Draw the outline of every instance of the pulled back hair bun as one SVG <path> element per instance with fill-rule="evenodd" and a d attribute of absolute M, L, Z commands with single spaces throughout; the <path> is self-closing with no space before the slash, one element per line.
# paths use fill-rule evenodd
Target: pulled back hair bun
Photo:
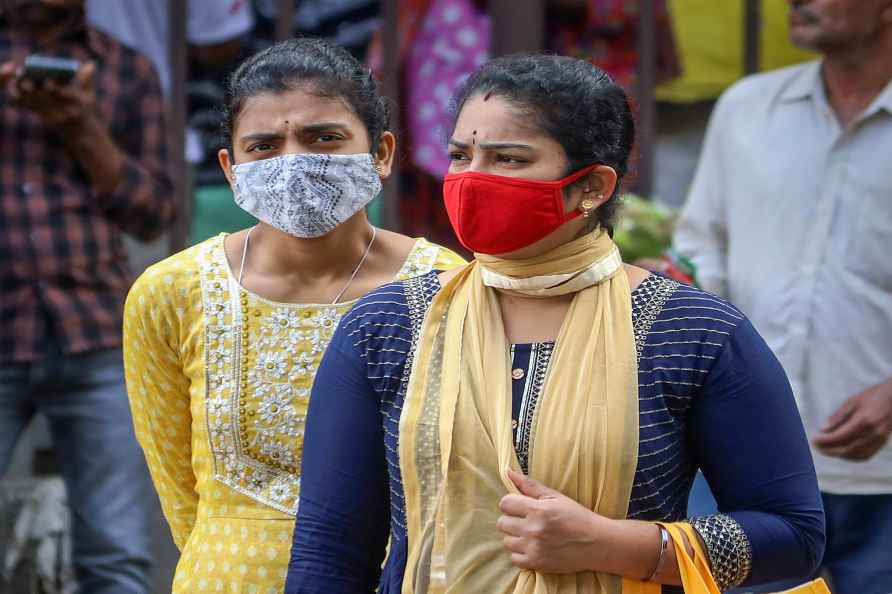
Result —
<path fill-rule="evenodd" d="M 248 58 L 232 73 L 227 82 L 225 103 L 223 109 L 222 130 L 231 150 L 232 137 L 238 117 L 247 100 L 257 95 L 283 92 L 306 85 L 310 91 L 321 96 L 340 99 L 351 108 L 366 127 L 370 141 L 370 153 L 376 151 L 382 135 L 390 126 L 390 109 L 388 101 L 379 94 L 379 86 L 369 70 L 343 48 L 327 40 L 307 37 L 282 41 Z"/>
<path fill-rule="evenodd" d="M 635 135 L 634 120 L 625 91 L 605 72 L 587 61 L 556 55 L 522 55 L 499 58 L 488 62 L 466 80 L 454 96 L 452 129 L 464 104 L 474 95 L 499 96 L 515 106 L 562 146 L 569 160 L 568 174 L 594 164 L 612 166 L 621 181 L 627 172 Z M 613 195 L 598 208 L 596 221 L 612 231 L 619 204 L 619 181 Z"/>

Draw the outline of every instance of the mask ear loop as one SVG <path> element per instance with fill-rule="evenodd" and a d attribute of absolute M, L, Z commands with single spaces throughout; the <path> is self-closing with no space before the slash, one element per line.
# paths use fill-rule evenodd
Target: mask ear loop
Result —
<path fill-rule="evenodd" d="M 561 179 L 556 181 L 561 189 L 565 188 L 581 179 L 596 169 L 600 165 L 596 163 L 581 169 Z"/>
<path fill-rule="evenodd" d="M 564 189 L 574 184 L 590 173 L 600 165 L 594 164 L 577 171 L 561 179 L 554 182 L 548 182 L 553 184 L 555 204 L 562 214 L 565 207 Z M 564 223 L 581 215 L 587 219 L 595 206 L 594 201 L 587 198 L 582 201 L 579 206 L 572 211 L 568 215 L 564 215 Z"/>

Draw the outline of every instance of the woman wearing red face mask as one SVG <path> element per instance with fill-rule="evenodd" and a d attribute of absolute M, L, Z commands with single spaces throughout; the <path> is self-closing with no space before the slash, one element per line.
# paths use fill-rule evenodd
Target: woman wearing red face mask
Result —
<path fill-rule="evenodd" d="M 456 119 L 449 143 L 452 163 L 444 184 L 446 206 L 458 238 L 477 258 L 465 268 L 386 286 L 366 296 L 343 320 L 319 369 L 308 416 L 301 499 L 286 592 L 343 592 L 568 593 L 669 592 L 684 582 L 685 592 L 715 592 L 713 577 L 721 588 L 810 575 L 820 559 L 824 541 L 823 512 L 807 444 L 787 379 L 771 352 L 739 310 L 714 296 L 622 263 L 610 233 L 634 135 L 627 96 L 605 73 L 585 62 L 557 56 L 519 56 L 492 61 L 470 78 L 456 98 Z M 696 469 L 702 468 L 724 513 L 685 521 L 687 495 Z"/>

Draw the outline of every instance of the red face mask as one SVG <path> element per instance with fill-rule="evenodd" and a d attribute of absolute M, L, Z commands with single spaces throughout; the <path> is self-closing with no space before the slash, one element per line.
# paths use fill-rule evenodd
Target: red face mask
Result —
<path fill-rule="evenodd" d="M 446 208 L 452 225 L 461 244 L 472 252 L 492 255 L 508 253 L 531 245 L 547 236 L 565 223 L 581 215 L 581 211 L 575 210 L 569 214 L 564 214 L 564 198 L 561 190 L 594 170 L 597 164 L 555 181 L 532 180 L 474 172 L 451 173 L 445 177 L 443 189 Z"/>

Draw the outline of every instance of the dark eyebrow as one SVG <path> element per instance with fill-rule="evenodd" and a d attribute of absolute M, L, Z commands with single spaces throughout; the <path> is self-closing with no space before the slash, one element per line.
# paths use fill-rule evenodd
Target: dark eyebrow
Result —
<path fill-rule="evenodd" d="M 263 142 L 278 140 L 282 138 L 282 135 L 277 133 L 261 132 L 257 132 L 259 133 L 254 133 L 243 136 L 239 139 L 241 143 L 258 141 Z"/>
<path fill-rule="evenodd" d="M 529 145 L 517 143 L 479 143 L 478 147 L 485 150 L 514 149 L 532 151 L 533 147 Z"/>
<path fill-rule="evenodd" d="M 349 126 L 343 123 L 335 122 L 322 122 L 320 123 L 308 124 L 300 128 L 301 133 L 316 133 L 334 129 L 344 131 L 349 131 Z"/>
<path fill-rule="evenodd" d="M 517 149 L 528 151 L 534 151 L 533 147 L 525 144 L 515 143 L 480 143 L 476 145 L 481 149 L 486 150 Z M 469 144 L 459 141 L 454 138 L 450 138 L 449 143 L 461 149 L 471 148 Z"/>

